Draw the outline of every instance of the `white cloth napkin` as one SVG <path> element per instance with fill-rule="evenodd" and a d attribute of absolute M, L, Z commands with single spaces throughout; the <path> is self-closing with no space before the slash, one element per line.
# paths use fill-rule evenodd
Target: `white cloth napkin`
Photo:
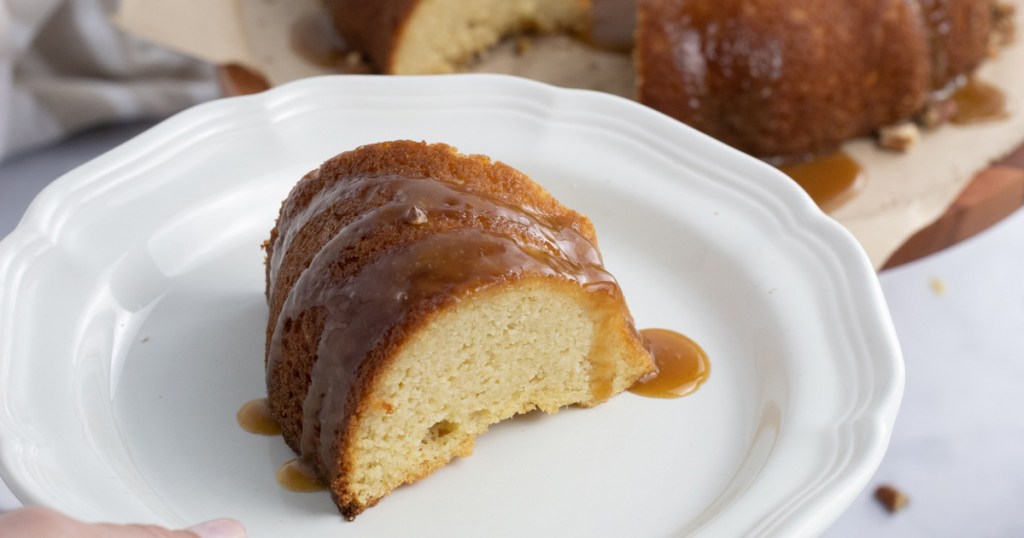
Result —
<path fill-rule="evenodd" d="M 0 159 L 21 150 L 52 141 L 84 128 L 123 120 L 160 118 L 202 101 L 219 96 L 212 67 L 125 33 L 110 22 L 110 16 L 116 9 L 119 0 L 0 0 Z"/>

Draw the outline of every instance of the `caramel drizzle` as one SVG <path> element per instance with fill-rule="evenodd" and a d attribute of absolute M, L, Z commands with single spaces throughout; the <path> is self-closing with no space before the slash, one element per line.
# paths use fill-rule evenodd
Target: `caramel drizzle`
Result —
<path fill-rule="evenodd" d="M 283 223 L 278 221 L 278 236 L 271 252 L 268 277 L 272 292 L 276 286 L 278 275 L 278 270 L 295 237 L 300 233 L 313 217 L 340 200 L 344 195 L 346 190 L 351 191 L 344 182 L 337 182 L 318 191 L 308 205 Z M 315 181 L 321 171 L 318 169 L 305 176 L 302 181 Z"/>
<path fill-rule="evenodd" d="M 330 462 L 339 430 L 357 396 L 350 393 L 362 373 L 363 359 L 379 346 L 387 343 L 408 316 L 435 308 L 466 293 L 527 275 L 543 275 L 575 281 L 591 291 L 617 295 L 619 289 L 613 277 L 604 270 L 596 247 L 572 228 L 556 225 L 526 209 L 511 206 L 491 198 L 465 192 L 438 181 L 387 176 L 344 180 L 329 188 L 301 214 L 307 220 L 339 196 L 367 199 L 391 198 L 343 227 L 320 251 L 293 286 L 278 317 L 268 356 L 268 374 L 280 356 L 284 322 L 317 305 L 327 309 L 325 325 L 317 348 L 317 358 L 303 405 L 303 426 L 300 446 L 303 459 Z M 366 234 L 389 222 L 418 226 L 437 219 L 453 219 L 469 227 L 437 233 L 381 256 L 344 281 L 334 282 L 320 277 Z M 596 392 L 605 393 L 608 373 L 592 362 L 591 383 Z M 521 234 L 501 235 L 492 230 L 501 221 L 515 222 Z M 303 222 L 286 229 L 282 247 L 288 244 Z M 281 258 L 274 252 L 272 274 Z"/>

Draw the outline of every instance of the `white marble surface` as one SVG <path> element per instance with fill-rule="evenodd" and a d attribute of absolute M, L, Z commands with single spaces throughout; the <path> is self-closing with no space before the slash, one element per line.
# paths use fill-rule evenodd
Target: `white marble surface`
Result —
<path fill-rule="evenodd" d="M 882 273 L 880 277 L 904 352 L 907 366 L 907 391 L 889 451 L 871 485 L 826 534 L 831 537 L 892 536 L 1024 536 L 1024 458 L 1024 391 L 1019 387 L 1024 379 L 1024 209 L 982 234 L 934 256 Z M 146 123 L 98 129 L 50 147 L 0 163 L 0 238 L 11 231 L 33 197 L 51 180 L 143 130 Z M 872 497 L 875 485 L 891 482 L 911 497 L 910 507 L 895 515 L 887 514 Z M 0 484 L 0 511 L 19 505 L 16 499 Z"/>
<path fill-rule="evenodd" d="M 907 509 L 890 516 L 873 499 L 873 487 L 862 495 L 827 534 L 836 537 L 861 537 L 865 536 L 994 537 L 1024 536 L 1024 391 L 1021 386 L 1024 379 L 1024 210 L 1019 210 L 995 226 L 969 240 L 930 257 L 881 273 L 881 281 L 904 353 L 907 376 L 906 391 L 890 447 L 872 485 L 888 482 L 904 490 L 912 499 Z"/>

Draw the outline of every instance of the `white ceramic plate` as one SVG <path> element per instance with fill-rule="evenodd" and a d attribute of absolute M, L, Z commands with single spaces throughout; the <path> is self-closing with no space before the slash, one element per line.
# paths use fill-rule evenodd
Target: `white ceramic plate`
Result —
<path fill-rule="evenodd" d="M 716 536 L 809 534 L 825 529 L 864 487 L 884 453 L 902 392 L 904 366 L 874 272 L 856 242 L 785 178 L 769 168 L 645 107 L 608 95 L 559 89 L 510 77 L 469 75 L 438 77 L 337 77 L 306 80 L 258 95 L 215 102 L 184 112 L 54 182 L 32 205 L 18 228 L 0 246 L 0 472 L 22 502 L 48 504 L 85 519 L 154 522 L 175 526 L 227 515 L 243 520 L 253 536 L 661 536 L 703 532 Z M 263 395 L 264 288 L 261 243 L 268 235 L 281 200 L 302 174 L 332 155 L 365 143 L 402 138 L 442 141 L 504 161 L 530 174 L 567 204 L 593 217 L 608 267 L 619 279 L 639 326 L 680 329 L 703 345 L 713 362 L 711 378 L 695 395 L 675 400 L 649 399 L 626 393 L 597 408 L 526 417 L 500 424 L 479 439 L 476 452 L 415 485 L 403 487 L 353 522 L 342 521 L 326 493 L 291 494 L 274 483 L 274 469 L 292 456 L 281 440 L 244 433 L 235 423 L 235 411 L 246 401 Z"/>

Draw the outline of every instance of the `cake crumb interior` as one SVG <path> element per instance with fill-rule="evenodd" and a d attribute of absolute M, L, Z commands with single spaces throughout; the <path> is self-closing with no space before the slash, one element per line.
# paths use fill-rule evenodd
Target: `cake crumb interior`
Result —
<path fill-rule="evenodd" d="M 547 32 L 563 29 L 580 30 L 587 19 L 587 3 L 577 0 L 477 0 L 469 2 L 462 0 L 424 0 L 417 5 L 415 12 L 405 26 L 404 35 L 394 56 L 391 74 L 451 73 L 470 61 L 477 52 L 488 48 L 507 35 L 532 30 Z"/>
<path fill-rule="evenodd" d="M 420 479 L 457 456 L 468 456 L 473 452 L 475 436 L 484 433 L 491 424 L 536 409 L 551 413 L 572 403 L 590 403 L 593 398 L 591 390 L 591 364 L 597 324 L 577 294 L 588 293 L 577 288 L 572 293 L 556 292 L 542 283 L 473 295 L 435 317 L 404 345 L 372 394 L 375 401 L 364 407 L 368 411 L 360 419 L 353 452 L 355 474 L 350 485 L 358 498 L 365 500 L 378 498 L 404 482 Z"/>

